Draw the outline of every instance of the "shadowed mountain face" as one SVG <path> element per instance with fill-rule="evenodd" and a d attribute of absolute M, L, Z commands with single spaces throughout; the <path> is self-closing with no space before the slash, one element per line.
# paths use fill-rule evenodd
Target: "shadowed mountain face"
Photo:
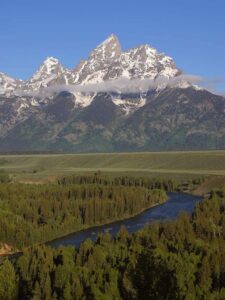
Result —
<path fill-rule="evenodd" d="M 127 120 L 124 123 L 115 134 L 115 146 L 116 150 L 149 150 L 181 150 L 185 149 L 189 150 L 206 149 L 223 149 L 225 145 L 225 101 L 222 97 L 214 95 L 204 90 L 196 90 L 191 87 L 186 89 L 168 89 L 162 92 L 146 105 L 138 110 Z"/>
<path fill-rule="evenodd" d="M 89 106 L 81 108 L 76 107 L 76 101 L 75 96 L 67 92 L 62 93 L 55 97 L 47 106 L 34 112 L 26 119 L 9 131 L 7 135 L 0 140 L 0 151 L 35 151 L 39 150 L 62 151 L 84 151 L 88 152 L 93 151 L 101 152 L 106 151 L 138 151 L 161 150 L 225 149 L 225 98 L 215 95 L 205 90 L 200 90 L 193 87 L 188 88 L 168 88 L 158 93 L 150 93 L 145 95 L 145 105 L 128 114 L 124 113 L 124 108 L 113 103 L 115 96 L 108 93 L 100 93 L 94 96 L 93 100 Z M 128 95 L 124 98 L 134 101 L 139 102 L 142 95 Z"/>

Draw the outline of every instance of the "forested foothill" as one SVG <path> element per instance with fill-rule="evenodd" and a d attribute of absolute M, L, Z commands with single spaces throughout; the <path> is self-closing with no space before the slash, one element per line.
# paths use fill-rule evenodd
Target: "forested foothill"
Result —
<path fill-rule="evenodd" d="M 174 221 L 156 222 L 133 234 L 129 234 L 126 229 L 122 227 L 116 238 L 112 238 L 109 233 L 100 235 L 96 243 L 86 240 L 79 249 L 72 247 L 63 247 L 56 249 L 42 245 L 27 248 L 21 257 L 10 261 L 6 259 L 1 263 L 0 272 L 0 299 L 94 299 L 108 299 L 173 300 L 180 299 L 225 300 L 225 194 L 223 190 L 212 192 L 210 198 L 196 205 L 195 212 L 191 215 L 183 213 Z"/>
<path fill-rule="evenodd" d="M 38 184 L 31 184 L 11 183 L 6 175 L 3 175 L 3 179 L 0 184 L 0 241 L 18 249 L 51 240 L 64 235 L 93 226 L 111 222 L 133 216 L 153 206 L 166 201 L 167 197 L 166 191 L 172 191 L 177 188 L 177 184 L 171 180 L 162 180 L 141 178 L 123 177 L 108 178 L 96 174 L 92 176 L 73 176 L 61 178 L 55 183 Z"/>

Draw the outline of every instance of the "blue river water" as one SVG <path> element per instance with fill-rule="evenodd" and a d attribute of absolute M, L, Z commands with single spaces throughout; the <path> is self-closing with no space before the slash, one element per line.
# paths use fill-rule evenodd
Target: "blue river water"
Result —
<path fill-rule="evenodd" d="M 99 234 L 105 232 L 109 232 L 113 237 L 117 234 L 121 226 L 124 225 L 130 233 L 137 231 L 144 227 L 148 223 L 153 221 L 157 221 L 176 218 L 181 212 L 185 212 L 192 213 L 194 209 L 196 203 L 202 201 L 202 197 L 181 193 L 168 193 L 169 199 L 164 203 L 151 208 L 131 218 L 115 222 L 105 225 L 94 227 L 77 232 L 71 234 L 52 241 L 46 244 L 50 246 L 55 247 L 72 245 L 78 247 L 79 247 L 81 243 L 87 239 L 96 240 Z"/>

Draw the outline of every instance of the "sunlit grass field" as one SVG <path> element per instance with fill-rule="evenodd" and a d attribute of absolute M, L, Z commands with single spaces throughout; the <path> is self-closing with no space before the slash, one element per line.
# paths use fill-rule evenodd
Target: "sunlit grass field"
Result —
<path fill-rule="evenodd" d="M 0 169 L 11 174 L 17 180 L 50 180 L 61 175 L 74 174 L 85 174 L 100 171 L 104 174 L 117 174 L 126 173 L 132 175 L 165 176 L 183 176 L 206 175 L 225 175 L 225 151 L 197 151 L 193 152 L 158 152 L 136 153 L 109 153 L 87 154 L 56 154 L 34 155 L 0 155 Z"/>

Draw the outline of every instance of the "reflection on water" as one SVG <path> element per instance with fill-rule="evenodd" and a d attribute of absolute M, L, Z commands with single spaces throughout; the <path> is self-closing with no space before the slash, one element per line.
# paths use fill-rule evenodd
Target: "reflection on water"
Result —
<path fill-rule="evenodd" d="M 132 233 L 143 228 L 145 224 L 155 220 L 160 220 L 173 219 L 177 217 L 181 211 L 185 211 L 190 213 L 193 212 L 196 203 L 203 199 L 200 197 L 186 194 L 178 193 L 169 193 L 169 200 L 165 203 L 159 205 L 155 207 L 151 208 L 140 214 L 136 216 L 129 219 L 120 221 L 97 227 L 88 229 L 75 233 L 66 236 L 48 243 L 51 247 L 58 247 L 61 245 L 65 246 L 69 245 L 73 245 L 78 247 L 84 240 L 89 239 L 95 241 L 99 233 L 105 232 L 109 232 L 112 236 L 116 235 L 122 225 L 126 226 L 127 230 Z"/>

